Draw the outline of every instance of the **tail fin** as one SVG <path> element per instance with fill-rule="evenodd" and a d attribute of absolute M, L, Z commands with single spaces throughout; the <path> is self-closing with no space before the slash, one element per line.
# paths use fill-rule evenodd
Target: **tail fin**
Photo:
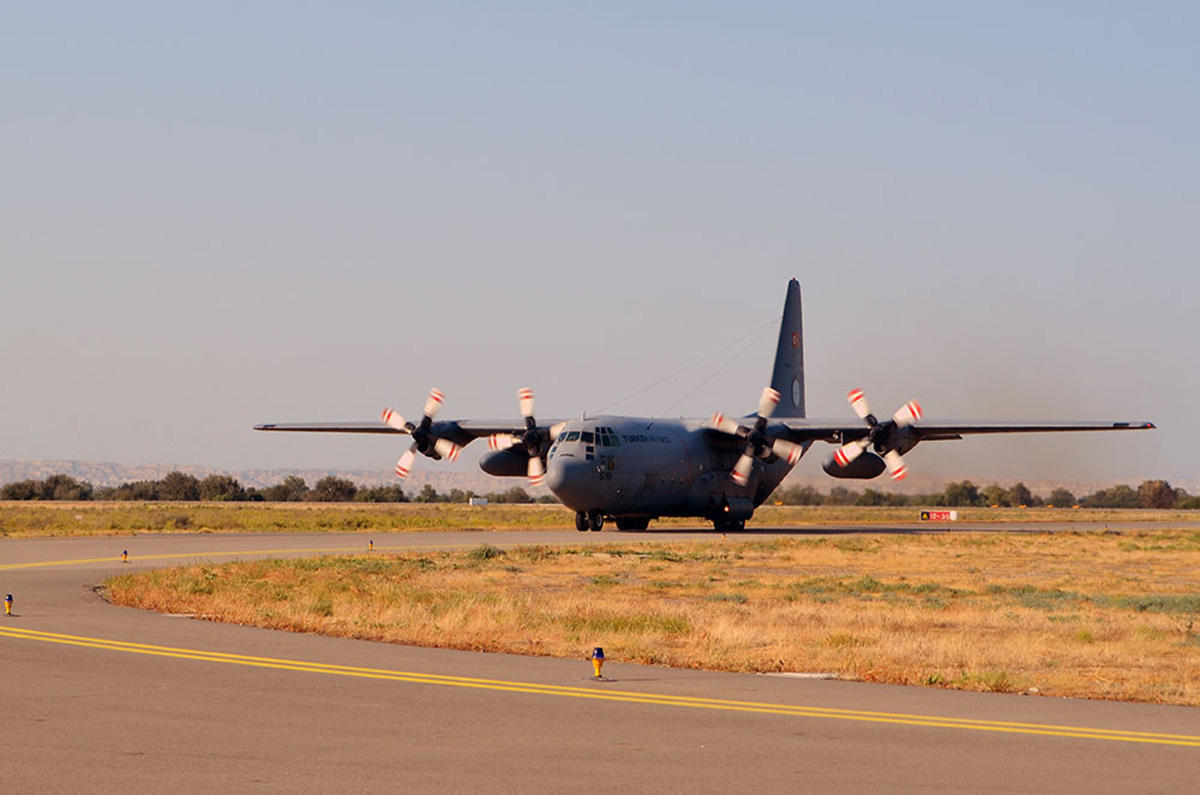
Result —
<path fill-rule="evenodd" d="M 773 372 L 771 386 L 780 393 L 781 399 L 774 414 L 779 417 L 805 418 L 805 389 L 803 355 L 803 340 L 800 284 L 793 278 L 788 285 Z"/>

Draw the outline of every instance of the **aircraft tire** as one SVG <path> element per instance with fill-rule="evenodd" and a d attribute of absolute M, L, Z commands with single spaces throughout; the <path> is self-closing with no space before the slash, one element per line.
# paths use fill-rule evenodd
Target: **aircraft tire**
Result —
<path fill-rule="evenodd" d="M 602 530 L 604 521 L 603 515 L 599 510 L 589 512 L 587 516 L 588 524 L 589 529 L 594 532 L 598 532 Z"/>
<path fill-rule="evenodd" d="M 587 531 L 589 524 L 587 515 L 582 511 L 577 511 L 575 515 L 575 525 L 577 530 L 581 532 Z"/>

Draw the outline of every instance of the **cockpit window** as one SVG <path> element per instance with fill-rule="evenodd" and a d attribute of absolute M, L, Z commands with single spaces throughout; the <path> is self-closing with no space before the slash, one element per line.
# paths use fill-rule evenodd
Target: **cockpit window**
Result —
<path fill-rule="evenodd" d="M 566 432 L 566 436 L 565 441 L 571 442 L 572 441 L 578 441 L 580 435 L 579 431 L 570 431 Z"/>
<path fill-rule="evenodd" d="M 556 440 L 556 442 L 560 442 L 564 441 L 567 435 L 567 431 L 562 431 L 558 436 Z"/>
<path fill-rule="evenodd" d="M 594 436 L 593 432 L 589 431 L 583 431 L 581 434 L 581 440 L 585 443 L 590 444 L 594 442 Z"/>

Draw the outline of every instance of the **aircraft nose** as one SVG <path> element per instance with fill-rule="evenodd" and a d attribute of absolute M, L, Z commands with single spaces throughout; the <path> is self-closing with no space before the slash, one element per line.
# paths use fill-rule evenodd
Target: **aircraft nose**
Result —
<path fill-rule="evenodd" d="M 594 471 L 594 467 L 579 459 L 557 456 L 547 463 L 546 485 L 566 506 L 574 508 L 585 502 Z"/>

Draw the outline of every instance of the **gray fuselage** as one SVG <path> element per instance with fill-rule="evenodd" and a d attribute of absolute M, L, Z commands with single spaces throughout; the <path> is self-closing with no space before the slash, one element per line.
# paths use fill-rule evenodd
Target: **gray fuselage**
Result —
<path fill-rule="evenodd" d="M 632 417 L 603 416 L 567 422 L 552 443 L 547 454 L 546 486 L 568 507 L 578 512 L 596 511 L 612 517 L 699 516 L 712 517 L 722 513 L 743 519 L 766 500 L 791 469 L 786 462 L 773 456 L 756 462 L 746 486 L 738 486 L 729 475 L 745 444 L 707 428 L 701 419 L 654 420 Z"/>

